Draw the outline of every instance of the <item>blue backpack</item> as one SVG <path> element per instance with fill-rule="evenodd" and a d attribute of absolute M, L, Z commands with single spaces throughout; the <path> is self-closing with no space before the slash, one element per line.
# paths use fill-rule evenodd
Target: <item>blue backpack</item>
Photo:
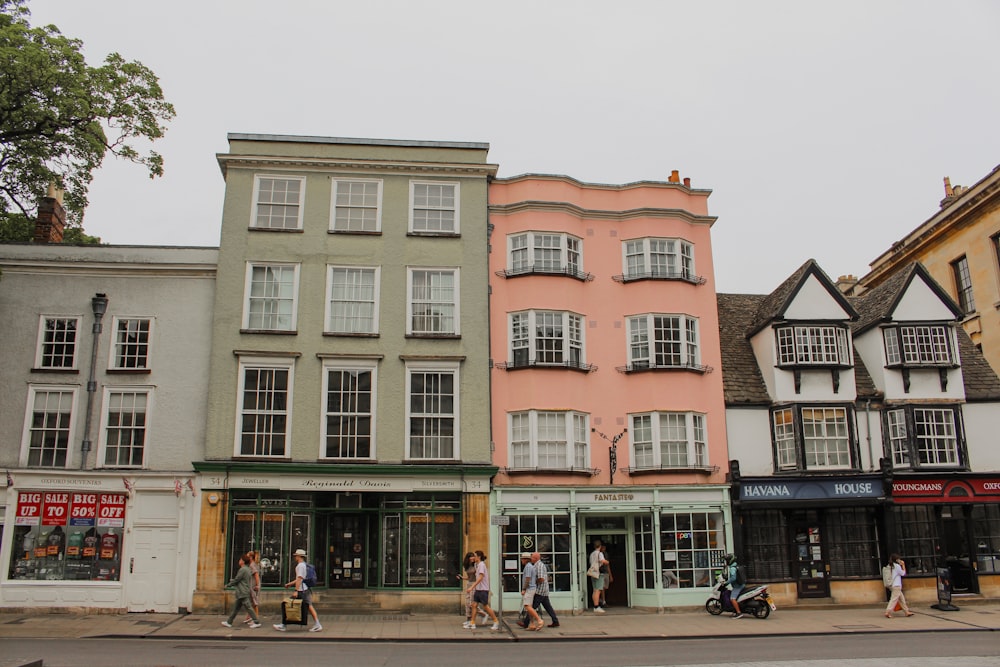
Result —
<path fill-rule="evenodd" d="M 307 587 L 311 588 L 315 586 L 317 582 L 317 573 L 315 567 L 310 563 L 306 563 L 306 574 L 304 578 L 303 577 L 303 582 Z"/>

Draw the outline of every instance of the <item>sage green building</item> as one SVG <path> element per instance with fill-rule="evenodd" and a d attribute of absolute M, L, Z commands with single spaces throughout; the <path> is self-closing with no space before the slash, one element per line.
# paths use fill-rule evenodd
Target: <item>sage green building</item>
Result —
<path fill-rule="evenodd" d="M 396 609 L 454 606 L 462 556 L 469 549 L 487 549 L 490 480 L 496 470 L 490 460 L 487 184 L 498 168 L 486 161 L 489 144 L 230 134 L 230 152 L 217 155 L 226 184 L 215 301 L 205 460 L 195 463 L 203 484 L 197 608 L 220 608 L 224 603 L 222 587 L 242 552 L 259 551 L 265 612 L 274 608 L 294 574 L 293 550 L 304 548 L 319 574 L 313 597 L 322 611 L 324 597 Z"/>

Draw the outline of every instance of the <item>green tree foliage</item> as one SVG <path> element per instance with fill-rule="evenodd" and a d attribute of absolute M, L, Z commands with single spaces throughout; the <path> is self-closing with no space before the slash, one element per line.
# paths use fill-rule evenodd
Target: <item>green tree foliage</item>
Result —
<path fill-rule="evenodd" d="M 165 101 L 156 75 L 140 62 L 129 62 L 116 53 L 109 54 L 100 67 L 89 67 L 81 53 L 82 41 L 63 36 L 55 26 L 31 27 L 25 0 L 0 0 L 0 220 L 8 219 L 13 230 L 24 224 L 15 217 L 35 219 L 38 200 L 52 182 L 65 191 L 64 202 L 67 212 L 67 242 L 89 239 L 80 229 L 92 175 L 108 153 L 147 167 L 151 179 L 163 173 L 163 158 L 154 151 L 140 152 L 137 142 L 148 143 L 164 136 L 165 124 L 175 116 L 173 105 Z"/>

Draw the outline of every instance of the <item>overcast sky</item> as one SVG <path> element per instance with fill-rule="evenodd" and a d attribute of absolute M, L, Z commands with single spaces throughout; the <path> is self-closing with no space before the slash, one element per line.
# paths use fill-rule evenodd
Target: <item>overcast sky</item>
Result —
<path fill-rule="evenodd" d="M 806 260 L 814 257 L 830 276 L 867 273 L 869 262 L 938 210 L 945 175 L 955 184 L 972 185 L 1000 163 L 1000 91 L 996 71 L 1000 3 L 989 0 L 962 2 L 839 0 L 835 2 L 707 0 L 630 2 L 541 0 L 504 2 L 175 0 L 30 0 L 33 24 L 53 23 L 67 36 L 81 38 L 91 66 L 113 50 L 153 68 L 178 115 L 155 148 L 165 156 L 165 177 L 150 181 L 141 167 L 109 160 L 94 179 L 84 229 L 111 244 L 218 245 L 224 183 L 214 155 L 227 151 L 229 132 L 487 142 L 501 177 L 530 173 L 557 173 L 600 184 L 666 179 L 675 168 L 697 188 L 713 189 L 708 208 L 718 219 L 712 231 L 717 287 L 722 292 L 769 292 Z"/>

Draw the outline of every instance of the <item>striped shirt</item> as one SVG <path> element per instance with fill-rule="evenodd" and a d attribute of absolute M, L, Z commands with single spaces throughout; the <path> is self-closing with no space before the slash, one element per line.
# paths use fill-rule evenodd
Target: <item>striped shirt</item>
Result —
<path fill-rule="evenodd" d="M 540 560 L 535 564 L 536 578 L 541 580 L 537 585 L 536 596 L 549 596 L 549 589 L 548 572 L 547 567 L 543 561 Z"/>

